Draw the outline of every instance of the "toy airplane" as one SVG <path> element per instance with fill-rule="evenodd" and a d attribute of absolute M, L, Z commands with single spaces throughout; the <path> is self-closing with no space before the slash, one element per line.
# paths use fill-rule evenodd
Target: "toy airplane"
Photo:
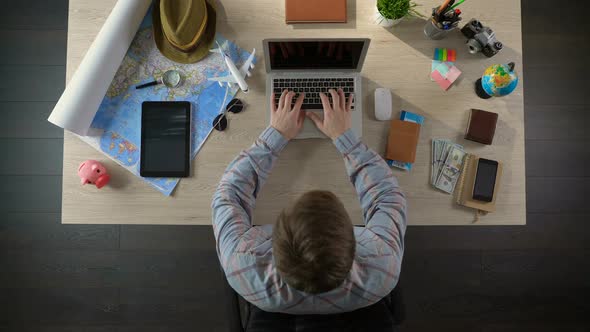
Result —
<path fill-rule="evenodd" d="M 245 78 L 251 76 L 250 70 L 255 67 L 253 63 L 255 56 L 255 49 L 253 49 L 252 53 L 246 61 L 239 70 L 237 68 L 234 62 L 225 50 L 227 49 L 228 42 L 226 41 L 222 46 L 216 41 L 218 48 L 210 51 L 210 52 L 215 53 L 220 53 L 223 57 L 226 63 L 231 74 L 223 77 L 209 78 L 210 81 L 217 81 L 221 87 L 225 82 L 230 88 L 233 84 L 237 84 L 244 93 L 249 93 L 249 88 L 246 82 Z"/>

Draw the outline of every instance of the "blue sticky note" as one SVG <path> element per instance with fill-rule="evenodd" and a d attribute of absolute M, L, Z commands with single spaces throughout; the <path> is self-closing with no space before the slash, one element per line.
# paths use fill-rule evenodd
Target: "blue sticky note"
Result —
<path fill-rule="evenodd" d="M 443 61 L 433 60 L 431 66 L 431 73 L 436 70 L 438 69 L 436 68 L 442 64 L 448 65 L 447 66 L 447 68 L 454 66 L 454 62 L 448 62 L 450 61 L 445 62 Z M 441 73 L 441 76 L 445 77 L 446 76 Z M 434 81 L 432 78 L 430 79 L 433 81 Z"/>
<path fill-rule="evenodd" d="M 435 70 L 439 72 L 442 77 L 446 79 L 448 75 L 450 67 L 446 63 L 442 63 L 436 67 Z"/>

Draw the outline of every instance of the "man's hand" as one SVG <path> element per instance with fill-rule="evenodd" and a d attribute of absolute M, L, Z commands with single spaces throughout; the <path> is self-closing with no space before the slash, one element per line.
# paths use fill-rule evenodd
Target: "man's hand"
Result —
<path fill-rule="evenodd" d="M 302 131 L 305 116 L 305 112 L 301 110 L 302 105 L 304 100 L 305 94 L 301 93 L 297 99 L 292 109 L 291 106 L 295 93 L 284 90 L 281 95 L 278 105 L 275 105 L 275 94 L 273 93 L 271 97 L 271 126 L 282 134 L 286 139 L 290 140 L 297 136 Z"/>
<path fill-rule="evenodd" d="M 333 140 L 335 139 L 351 128 L 351 114 L 350 114 L 354 97 L 351 93 L 347 103 L 346 98 L 342 89 L 338 89 L 338 91 L 332 89 L 328 90 L 332 97 L 333 105 L 330 105 L 329 98 L 324 94 L 320 92 L 320 96 L 324 110 L 323 118 L 316 114 L 308 111 L 307 115 L 315 124 L 318 128 L 322 132 Z"/>

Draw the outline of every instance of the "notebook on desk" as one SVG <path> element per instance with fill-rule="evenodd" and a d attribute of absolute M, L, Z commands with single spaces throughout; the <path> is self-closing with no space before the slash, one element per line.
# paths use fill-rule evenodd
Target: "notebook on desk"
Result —
<path fill-rule="evenodd" d="M 286 8 L 285 6 L 286 22 L 287 24 L 308 23 L 347 23 L 347 11 L 346 0 L 285 0 Z"/>

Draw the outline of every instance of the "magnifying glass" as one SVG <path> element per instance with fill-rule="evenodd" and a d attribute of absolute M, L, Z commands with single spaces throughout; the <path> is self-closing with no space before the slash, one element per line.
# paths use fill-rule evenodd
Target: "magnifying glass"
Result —
<path fill-rule="evenodd" d="M 136 86 L 136 89 L 142 89 L 151 86 L 162 84 L 166 85 L 169 88 L 173 88 L 179 86 L 181 82 L 181 75 L 179 71 L 175 70 L 169 70 L 164 73 L 160 79 L 151 82 Z"/>

